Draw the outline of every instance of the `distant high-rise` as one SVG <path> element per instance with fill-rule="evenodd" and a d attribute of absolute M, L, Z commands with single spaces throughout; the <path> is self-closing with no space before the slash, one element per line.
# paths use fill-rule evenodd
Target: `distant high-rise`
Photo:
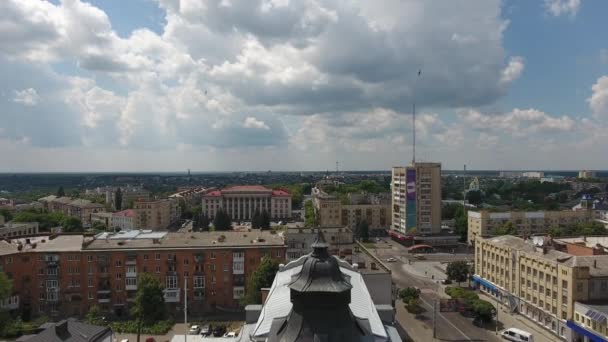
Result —
<path fill-rule="evenodd" d="M 441 163 L 421 162 L 417 162 L 412 165 L 405 167 L 393 167 L 392 172 L 392 229 L 400 233 L 405 234 L 415 232 L 415 234 L 436 234 L 440 232 L 441 228 Z"/>

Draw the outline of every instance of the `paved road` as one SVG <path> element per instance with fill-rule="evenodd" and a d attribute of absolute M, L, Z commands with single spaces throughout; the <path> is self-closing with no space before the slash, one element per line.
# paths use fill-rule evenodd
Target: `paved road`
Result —
<path fill-rule="evenodd" d="M 398 288 L 404 288 L 410 286 L 415 286 L 421 288 L 421 303 L 426 311 L 416 318 L 421 321 L 431 329 L 433 325 L 433 305 L 440 297 L 437 291 L 443 291 L 439 285 L 428 279 L 413 274 L 406 271 L 406 261 L 412 256 L 408 256 L 406 248 L 392 241 L 392 248 L 381 248 L 375 249 L 376 254 L 384 260 L 389 257 L 394 257 L 398 261 L 385 264 L 391 269 L 393 278 Z M 441 313 L 437 312 L 436 336 L 438 340 L 453 341 L 501 341 L 495 334 L 493 325 L 486 329 L 477 327 L 472 324 L 472 319 L 465 317 L 458 313 Z M 447 261 L 451 261 L 459 259 L 466 260 L 470 260 L 470 255 L 457 255 L 446 254 L 442 255 L 433 255 L 426 260 Z M 422 341 L 421 337 L 411 336 L 416 341 Z M 407 331 L 407 322 L 400 322 L 405 328 Z"/>

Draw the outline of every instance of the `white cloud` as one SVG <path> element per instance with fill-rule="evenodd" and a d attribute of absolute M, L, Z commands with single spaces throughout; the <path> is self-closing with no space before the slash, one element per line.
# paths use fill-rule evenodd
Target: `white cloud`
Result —
<path fill-rule="evenodd" d="M 484 149 L 490 149 L 494 148 L 497 144 L 499 140 L 499 136 L 489 134 L 484 132 L 480 132 L 478 139 L 478 142 L 479 148 Z"/>
<path fill-rule="evenodd" d="M 581 0 L 545 0 L 545 8 L 547 12 L 556 17 L 560 16 L 565 15 L 575 16 L 581 4 Z"/>
<path fill-rule="evenodd" d="M 524 68 L 524 59 L 519 56 L 513 56 L 510 60 L 506 68 L 502 72 L 501 82 L 508 84 L 515 80 L 519 78 Z"/>
<path fill-rule="evenodd" d="M 15 92 L 15 96 L 12 101 L 28 106 L 35 106 L 38 102 L 40 98 L 36 90 L 32 88 L 28 88 L 26 89 L 20 90 L 16 90 Z"/>
<path fill-rule="evenodd" d="M 592 87 L 592 95 L 587 100 L 589 104 L 594 116 L 599 119 L 600 118 L 604 119 L 608 118 L 608 76 L 603 76 L 598 78 L 596 82 Z"/>
<path fill-rule="evenodd" d="M 489 115 L 473 109 L 462 112 L 459 115 L 463 121 L 474 129 L 509 133 L 515 136 L 523 136 L 529 134 L 548 132 L 564 132 L 572 130 L 575 125 L 575 121 L 568 116 L 554 117 L 535 109 L 520 109 L 516 108 L 509 112 Z"/>
<path fill-rule="evenodd" d="M 264 121 L 259 120 L 254 117 L 246 117 L 243 123 L 243 127 L 253 129 L 260 129 L 267 130 L 271 129 L 264 123 Z"/>

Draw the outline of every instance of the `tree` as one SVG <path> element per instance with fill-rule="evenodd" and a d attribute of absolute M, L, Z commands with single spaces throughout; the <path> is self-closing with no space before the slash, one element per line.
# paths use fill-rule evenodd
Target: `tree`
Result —
<path fill-rule="evenodd" d="M 0 215 L 4 216 L 5 221 L 9 221 L 12 220 L 13 217 L 12 212 L 5 208 L 1 208 L 3 209 L 0 209 Z"/>
<path fill-rule="evenodd" d="M 261 261 L 257 269 L 250 276 L 247 284 L 245 297 L 243 299 L 244 304 L 261 304 L 261 294 L 260 292 L 261 288 L 270 287 L 278 270 L 278 262 L 265 255 Z"/>
<path fill-rule="evenodd" d="M 200 222 L 202 214 L 202 207 L 200 206 L 194 206 L 191 211 L 192 211 L 192 227 L 193 231 L 199 231 L 200 229 Z"/>
<path fill-rule="evenodd" d="M 270 218 L 270 214 L 265 210 L 264 209 L 261 213 L 260 218 L 260 229 L 262 230 L 266 230 L 270 229 L 270 223 L 271 219 Z"/>
<path fill-rule="evenodd" d="M 408 303 L 410 300 L 419 298 L 421 292 L 419 288 L 415 287 L 406 287 L 408 288 L 401 289 L 399 292 L 399 297 L 404 303 Z"/>
<path fill-rule="evenodd" d="M 56 196 L 59 197 L 63 197 L 65 196 L 65 192 L 63 186 L 60 186 L 57 191 Z"/>
<path fill-rule="evenodd" d="M 70 216 L 65 218 L 64 218 L 62 222 L 61 223 L 63 230 L 63 232 L 79 232 L 83 231 L 82 223 L 80 219 L 76 217 Z"/>
<path fill-rule="evenodd" d="M 211 223 L 209 218 L 206 214 L 202 214 L 200 219 L 199 226 L 202 231 L 208 231 L 210 223 Z"/>
<path fill-rule="evenodd" d="M 2 301 L 12 295 L 12 280 L 8 278 L 8 277 L 4 272 L 0 272 L 0 300 Z M 4 332 L 6 328 L 11 322 L 11 317 L 6 310 L 5 311 L 0 312 L 0 332 Z"/>
<path fill-rule="evenodd" d="M 97 305 L 93 305 L 88 311 L 85 317 L 85 322 L 89 324 L 96 325 L 103 325 L 103 318 L 102 313 L 100 309 Z"/>
<path fill-rule="evenodd" d="M 490 302 L 479 299 L 471 301 L 471 308 L 475 315 L 475 318 L 483 322 L 490 322 L 494 316 L 496 309 Z"/>
<path fill-rule="evenodd" d="M 547 231 L 547 233 L 553 237 L 559 237 L 565 235 L 565 231 L 564 228 L 558 225 L 552 225 Z"/>
<path fill-rule="evenodd" d="M 251 224 L 252 228 L 257 229 L 259 229 L 261 226 L 261 214 L 258 208 L 256 208 L 253 215 L 251 220 Z"/>
<path fill-rule="evenodd" d="M 148 273 L 140 273 L 137 282 L 138 287 L 131 313 L 135 318 L 137 322 L 137 341 L 140 341 L 141 330 L 143 325 L 149 325 L 164 319 L 166 315 L 164 301 L 163 287 L 160 281 L 155 277 Z"/>
<path fill-rule="evenodd" d="M 517 229 L 516 229 L 511 221 L 505 222 L 502 226 L 496 227 L 492 230 L 492 234 L 496 236 L 507 235 L 517 235 L 518 233 Z"/>
<path fill-rule="evenodd" d="M 103 223 L 99 221 L 94 221 L 91 228 L 95 231 L 104 231 L 108 229 L 108 227 Z"/>
<path fill-rule="evenodd" d="M 317 225 L 317 220 L 315 211 L 311 200 L 307 200 L 309 201 L 306 201 L 304 206 L 305 222 L 305 227 L 310 228 L 315 228 Z"/>
<path fill-rule="evenodd" d="M 469 203 L 476 206 L 480 205 L 482 202 L 482 198 L 481 191 L 477 190 L 472 190 L 474 191 L 468 191 L 466 194 L 466 198 Z"/>
<path fill-rule="evenodd" d="M 455 261 L 449 263 L 446 269 L 446 273 L 449 280 L 454 281 L 460 283 L 467 280 L 469 275 L 470 269 L 466 261 Z"/>
<path fill-rule="evenodd" d="M 120 187 L 116 190 L 115 195 L 115 207 L 118 211 L 122 210 L 122 206 L 123 196 L 121 188 Z"/>
<path fill-rule="evenodd" d="M 230 229 L 231 227 L 231 219 L 227 213 L 222 209 L 220 208 L 216 213 L 215 218 L 214 216 L 213 224 L 216 231 L 225 231 Z"/>
<path fill-rule="evenodd" d="M 358 239 L 364 241 L 368 241 L 369 237 L 369 226 L 366 220 L 362 220 L 357 224 L 356 229 L 356 234 Z"/>

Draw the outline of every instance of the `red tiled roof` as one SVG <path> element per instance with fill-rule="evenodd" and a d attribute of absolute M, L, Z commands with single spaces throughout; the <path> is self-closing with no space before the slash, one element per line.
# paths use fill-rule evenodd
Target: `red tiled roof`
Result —
<path fill-rule="evenodd" d="M 254 191 L 267 192 L 272 190 L 270 189 L 260 185 L 241 185 L 239 186 L 234 186 L 226 188 L 221 190 L 223 192 L 230 192 L 235 191 L 233 192 L 242 191 Z"/>
<path fill-rule="evenodd" d="M 202 196 L 210 196 L 217 197 L 221 196 L 221 191 L 219 190 L 214 190 L 210 192 L 209 192 Z"/>
<path fill-rule="evenodd" d="M 287 191 L 278 189 L 280 190 L 273 190 L 272 195 L 275 196 L 291 196 Z"/>
<path fill-rule="evenodd" d="M 114 216 L 118 216 L 133 217 L 134 215 L 134 211 L 132 209 L 128 209 L 126 210 L 122 210 L 124 211 L 117 212 L 113 214 Z"/>

